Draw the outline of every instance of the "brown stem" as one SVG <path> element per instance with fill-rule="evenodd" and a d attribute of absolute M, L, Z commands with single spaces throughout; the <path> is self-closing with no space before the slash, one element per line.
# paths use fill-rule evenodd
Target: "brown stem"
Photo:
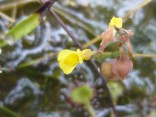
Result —
<path fill-rule="evenodd" d="M 129 56 L 132 57 L 132 48 L 129 38 L 127 36 L 126 43 L 126 44 L 128 51 Z"/>
<path fill-rule="evenodd" d="M 51 11 L 50 12 L 51 14 L 63 28 L 71 38 L 76 45 L 82 50 L 83 48 L 81 45 L 73 35 L 68 29 L 65 25 L 64 23 L 55 12 Z"/>
<path fill-rule="evenodd" d="M 111 103 L 111 106 L 115 115 L 115 117 L 118 117 L 118 115 L 114 105 L 110 91 L 108 87 L 105 79 L 102 75 L 100 71 L 97 69 L 99 69 L 96 63 L 91 59 L 90 60 L 90 64 L 91 63 L 93 67 L 94 65 L 95 70 L 96 70 L 100 77 L 103 82 L 104 85 L 103 85 L 107 92 Z M 56 20 L 64 29 L 68 34 L 76 45 L 82 50 L 83 48 L 81 45 L 74 36 L 69 30 L 64 23 L 57 14 L 53 11 L 49 11 L 50 13 Z"/>
<path fill-rule="evenodd" d="M 106 47 L 109 43 L 109 41 L 107 40 L 102 40 L 102 42 L 101 42 L 99 50 L 103 52 Z"/>
<path fill-rule="evenodd" d="M 119 60 L 123 61 L 125 59 L 125 55 L 123 47 L 120 47 L 119 52 L 120 50 L 120 56 Z"/>
<path fill-rule="evenodd" d="M 36 12 L 37 13 L 41 14 L 41 18 L 43 18 L 47 13 L 49 9 L 57 0 L 50 0 L 48 1 L 41 6 Z"/>

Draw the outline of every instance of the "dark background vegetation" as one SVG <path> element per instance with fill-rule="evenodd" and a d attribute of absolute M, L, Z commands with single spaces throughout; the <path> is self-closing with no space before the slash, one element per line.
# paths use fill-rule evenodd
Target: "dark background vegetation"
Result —
<path fill-rule="evenodd" d="M 30 34 L 20 39 L 12 45 L 8 45 L 2 48 L 2 53 L 0 56 L 0 65 L 3 66 L 4 71 L 0 76 L 0 105 L 3 105 L 14 112 L 26 117 L 87 117 L 88 115 L 87 111 L 81 105 L 73 108 L 66 98 L 70 93 L 73 82 L 84 83 L 88 83 L 92 84 L 94 80 L 98 76 L 93 68 L 89 65 L 85 63 L 77 66 L 75 70 L 69 75 L 65 75 L 59 67 L 57 62 L 56 53 L 61 50 L 66 48 L 75 50 L 76 46 L 64 30 L 49 13 L 43 22 Z M 107 29 L 109 20 L 114 16 L 123 17 L 126 13 L 126 12 L 132 9 L 144 0 L 141 0 L 95 0 L 61 0 L 55 4 L 53 8 L 58 14 L 82 45 L 85 44 Z M 150 58 L 136 57 L 134 60 L 134 69 L 124 81 L 108 82 L 108 84 L 115 100 L 118 111 L 121 117 L 156 117 L 156 58 Z M 130 18 L 124 23 L 124 28 L 133 30 L 135 34 L 131 40 L 134 53 L 143 53 L 145 54 L 156 53 L 156 2 L 154 1 L 139 10 Z M 41 4 L 34 0 L 25 2 L 24 4 L 18 4 L 22 1 L 27 1 L 25 0 L 0 0 L 0 11 L 16 19 L 16 23 L 12 23 L 4 18 L 0 16 L 0 35 L 3 35 L 18 22 L 21 21 L 39 8 Z M 96 95 L 91 102 L 95 110 L 97 117 L 110 117 L 110 103 L 106 91 L 102 87 L 101 81 L 99 80 L 96 87 Z M 5 111 L 0 110 L 0 117 L 9 117 Z M 97 50 L 99 46 L 100 42 L 99 42 L 91 46 L 92 49 Z M 100 68 L 102 59 L 98 57 L 97 62 Z M 6 5 L 10 5 L 10 7 L 1 8 Z"/>

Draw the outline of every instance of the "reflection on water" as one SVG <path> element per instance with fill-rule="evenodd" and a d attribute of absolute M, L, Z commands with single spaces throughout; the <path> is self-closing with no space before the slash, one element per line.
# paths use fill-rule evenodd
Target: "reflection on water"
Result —
<path fill-rule="evenodd" d="M 69 117 L 70 115 L 68 111 L 64 112 L 58 112 L 60 113 L 54 112 L 49 113 L 41 112 L 39 113 L 37 117 Z"/>
<path fill-rule="evenodd" d="M 82 82 L 93 84 L 94 78 L 98 77 L 89 64 L 83 64 L 78 66 L 71 75 L 64 75 L 58 66 L 56 56 L 51 56 L 50 53 L 55 53 L 65 48 L 76 49 L 68 35 L 52 17 L 48 15 L 47 19 L 37 27 L 35 31 L 14 43 L 10 37 L 5 40 L 10 44 L 7 46 L 2 48 L 3 52 L 0 56 L 0 64 L 8 70 L 0 74 L 0 101 L 9 108 L 16 112 L 17 112 L 24 116 L 51 117 L 87 117 L 88 113 L 81 107 L 83 106 L 72 107 L 64 94 L 69 92 L 69 88 L 77 79 Z M 117 0 L 113 1 L 103 0 L 66 0 L 55 4 L 55 10 L 65 22 L 74 35 L 82 44 L 86 43 L 91 39 L 98 35 L 107 28 L 109 20 L 112 16 L 122 16 L 129 10 L 133 8 L 143 1 L 143 0 L 134 1 L 136 0 L 127 1 L 129 0 L 121 1 Z M 125 80 L 120 82 L 124 88 L 122 94 L 118 97 L 116 109 L 119 111 L 121 116 L 134 117 L 153 115 L 156 105 L 155 96 L 156 86 L 156 59 L 142 58 L 135 58 L 134 63 L 134 69 Z M 156 35 L 155 4 L 152 3 L 136 12 L 124 25 L 127 29 L 132 29 L 135 33 L 134 37 L 131 39 L 134 52 L 141 53 L 156 53 L 156 41 L 155 39 Z M 102 93 L 96 96 L 94 100 L 96 103 L 94 106 L 97 116 L 98 117 L 104 117 L 109 116 L 110 112 L 109 103 L 105 90 L 102 89 Z M 17 21 L 21 20 L 22 17 L 33 12 L 34 6 L 38 6 L 39 4 L 31 3 L 19 8 L 17 14 Z M 0 34 L 3 34 L 7 32 L 10 23 L 4 18 L 0 17 Z M 92 48 L 97 49 L 99 45 L 98 44 L 92 45 Z M 101 91 L 100 80 L 96 82 Z M 7 117 L 4 113 L 0 111 L 0 115 Z M 6 11 L 3 13 L 11 14 L 10 10 Z M 2 5 L 2 0 L 0 0 L 0 5 Z M 23 63 L 23 67 L 18 67 Z"/>
<path fill-rule="evenodd" d="M 6 97 L 4 101 L 4 104 L 7 105 L 13 105 L 11 106 L 18 105 L 14 103 L 19 103 L 19 100 L 23 100 L 21 99 L 25 100 L 22 98 L 30 98 L 34 96 L 37 96 L 41 94 L 41 92 L 38 88 L 33 82 L 26 78 L 21 78 L 17 83 L 16 87 L 11 90 Z"/>
<path fill-rule="evenodd" d="M 7 36 L 5 37 L 5 41 L 6 41 L 8 45 L 13 45 L 15 42 L 14 38 L 11 36 Z"/>

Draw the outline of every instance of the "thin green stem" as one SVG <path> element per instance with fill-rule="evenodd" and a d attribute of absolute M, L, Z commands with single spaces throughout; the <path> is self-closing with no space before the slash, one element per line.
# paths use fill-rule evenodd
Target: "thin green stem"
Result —
<path fill-rule="evenodd" d="M 2 12 L 0 12 L 0 16 L 9 21 L 12 23 L 16 22 L 14 21 L 16 20 L 12 18 Z"/>
<path fill-rule="evenodd" d="M 92 40 L 83 45 L 83 48 L 87 48 L 97 42 L 101 40 L 101 35 L 99 35 L 93 39 L 90 39 Z"/>
<path fill-rule="evenodd" d="M 6 114 L 7 116 L 12 117 L 23 117 L 17 114 L 11 110 L 4 106 L 0 106 L 0 111 Z"/>
<path fill-rule="evenodd" d="M 143 57 L 152 58 L 156 58 L 156 54 L 142 54 L 136 53 L 131 55 L 134 57 Z"/>
<path fill-rule="evenodd" d="M 98 54 L 94 56 L 95 58 L 93 59 L 98 59 L 102 57 L 104 58 L 102 59 L 110 58 L 114 58 L 119 57 L 120 53 L 117 51 L 115 52 L 105 52 L 101 54 Z M 134 58 L 138 57 L 149 58 L 156 58 L 156 54 L 143 54 L 137 53 L 133 53 L 132 56 Z"/>
<path fill-rule="evenodd" d="M 85 104 L 85 107 L 88 111 L 90 115 L 90 117 L 96 117 L 96 115 L 92 105 L 88 102 L 88 103 Z"/>

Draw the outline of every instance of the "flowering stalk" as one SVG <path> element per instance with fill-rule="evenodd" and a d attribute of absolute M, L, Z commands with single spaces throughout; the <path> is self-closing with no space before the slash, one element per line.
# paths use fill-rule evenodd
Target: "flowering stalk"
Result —
<path fill-rule="evenodd" d="M 89 103 L 85 104 L 85 106 L 88 111 L 90 115 L 90 117 L 96 117 L 95 112 L 92 105 L 88 102 Z"/>
<path fill-rule="evenodd" d="M 104 86 L 103 84 L 104 90 L 105 88 L 107 92 L 111 103 L 111 106 L 115 115 L 115 117 L 118 117 L 118 114 L 115 108 L 114 104 L 112 100 L 112 97 L 106 82 L 105 79 L 101 73 L 98 69 L 98 67 L 95 62 L 91 59 L 90 58 L 90 62 L 96 69 L 96 70 L 100 77 L 103 82 Z M 54 17 L 58 22 L 64 29 L 69 35 L 72 39 L 75 44 L 81 49 L 83 49 L 83 47 L 81 45 L 74 36 L 69 30 L 64 23 L 55 12 L 52 11 L 50 12 L 53 17 L 54 15 Z"/>

